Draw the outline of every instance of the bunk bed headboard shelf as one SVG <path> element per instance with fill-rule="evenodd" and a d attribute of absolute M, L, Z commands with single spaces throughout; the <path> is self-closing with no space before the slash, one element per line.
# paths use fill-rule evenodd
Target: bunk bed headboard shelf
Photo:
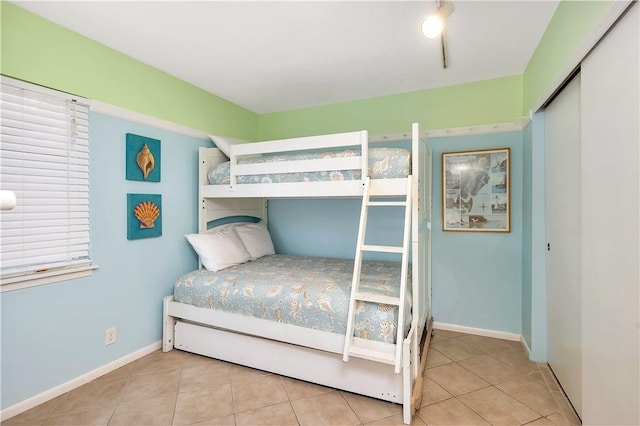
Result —
<path fill-rule="evenodd" d="M 409 194 L 405 228 L 410 228 L 410 265 L 407 308 L 396 295 L 396 310 L 401 305 L 409 315 L 406 324 L 398 324 L 393 334 L 393 345 L 385 341 L 367 340 L 362 342 L 379 354 L 393 346 L 396 353 L 394 367 L 378 360 L 354 357 L 343 363 L 346 325 L 339 331 L 312 330 L 284 321 L 247 316 L 215 309 L 221 302 L 211 299 L 209 309 L 174 300 L 174 296 L 167 296 L 164 301 L 163 330 L 163 350 L 180 349 L 304 380 L 402 404 L 404 423 L 410 423 L 412 415 L 420 402 L 422 368 L 429 342 L 431 318 L 430 292 L 431 190 L 431 152 L 426 141 L 421 139 L 418 124 L 413 124 L 409 149 L 371 147 L 367 131 L 361 131 L 237 145 L 231 146 L 229 159 L 218 148 L 199 148 L 199 233 L 207 232 L 209 222 L 223 223 L 227 218 L 239 216 L 260 218 L 265 225 L 268 218 L 266 206 L 268 198 L 363 197 L 365 181 L 369 181 L 367 197 L 395 197 Z M 371 303 L 387 300 L 384 296 L 368 297 Z M 359 341 L 371 337 L 353 334 Z M 347 285 L 347 300 L 351 285 L 351 276 Z M 258 265 L 258 260 L 247 263 Z"/>

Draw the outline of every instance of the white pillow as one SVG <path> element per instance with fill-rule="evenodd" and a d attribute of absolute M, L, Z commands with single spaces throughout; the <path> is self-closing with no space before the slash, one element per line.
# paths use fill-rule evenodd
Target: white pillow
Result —
<path fill-rule="evenodd" d="M 234 228 L 244 244 L 251 257 L 251 260 L 255 260 L 266 255 L 276 254 L 271 237 L 266 227 L 263 224 L 251 223 L 250 224 L 238 225 Z"/>
<path fill-rule="evenodd" d="M 212 135 L 209 135 L 210 139 L 214 142 L 217 148 L 221 151 L 228 157 L 230 157 L 231 146 L 236 144 L 240 144 L 246 142 L 241 140 L 232 138 Z"/>
<path fill-rule="evenodd" d="M 185 235 L 191 245 L 198 254 L 202 263 L 207 270 L 216 271 L 223 269 L 249 261 L 251 257 L 237 233 L 231 226 L 217 231 L 198 234 L 189 234 Z"/>

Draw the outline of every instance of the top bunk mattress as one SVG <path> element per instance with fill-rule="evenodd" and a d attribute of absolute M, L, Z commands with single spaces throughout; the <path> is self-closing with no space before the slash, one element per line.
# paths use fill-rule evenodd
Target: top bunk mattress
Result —
<path fill-rule="evenodd" d="M 342 259 L 306 257 L 276 254 L 265 256 L 253 261 L 214 272 L 202 269 L 188 273 L 176 281 L 174 291 L 174 301 L 211 309 L 325 331 L 344 334 L 346 329 L 354 261 Z M 397 307 L 358 301 L 354 335 L 361 338 L 391 343 L 395 341 L 397 326 Z M 400 262 L 364 261 L 360 287 L 362 291 L 398 297 L 399 292 Z M 410 313 L 411 291 L 406 291 L 405 312 Z M 404 328 L 408 329 L 411 319 L 407 313 Z"/>
<path fill-rule="evenodd" d="M 369 149 L 368 153 L 369 175 L 372 179 L 380 179 L 403 178 L 411 175 L 411 155 L 409 149 L 380 147 Z M 345 170 L 310 172 L 263 174 L 238 176 L 236 181 L 241 184 L 272 183 L 305 182 L 347 180 L 361 180 L 361 172 L 358 168 L 354 170 Z M 238 159 L 238 164 L 273 163 L 277 162 L 348 157 L 361 155 L 359 148 L 349 150 L 327 151 L 299 151 L 290 153 L 262 154 Z M 213 167 L 208 172 L 208 180 L 211 185 L 230 185 L 230 162 L 226 161 Z"/>

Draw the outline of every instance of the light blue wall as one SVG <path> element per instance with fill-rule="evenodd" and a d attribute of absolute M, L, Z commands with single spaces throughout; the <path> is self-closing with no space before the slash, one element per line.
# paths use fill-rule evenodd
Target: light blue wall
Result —
<path fill-rule="evenodd" d="M 531 131 L 531 238 L 530 242 L 531 288 L 531 341 L 527 342 L 530 349 L 530 356 L 533 361 L 547 362 L 547 298 L 546 265 L 546 237 L 545 214 L 545 124 L 544 111 L 534 114 L 530 127 Z"/>
<path fill-rule="evenodd" d="M 361 204 L 361 199 L 301 199 L 277 200 L 269 200 L 268 208 L 269 220 L 269 228 L 277 253 L 353 259 L 355 254 Z M 366 243 L 373 244 L 402 245 L 403 209 L 395 207 L 370 208 Z M 389 260 L 399 260 L 399 256 L 382 253 L 365 253 L 364 259 Z"/>
<path fill-rule="evenodd" d="M 523 130 L 523 185 L 522 189 L 523 195 L 523 228 L 522 251 L 523 260 L 522 267 L 522 335 L 529 347 L 531 346 L 531 298 L 532 294 L 531 283 L 532 263 L 531 265 L 532 232 L 531 228 L 532 220 L 532 166 L 532 125 L 530 124 Z"/>
<path fill-rule="evenodd" d="M 547 360 L 546 349 L 547 345 L 546 286 L 546 254 L 545 247 L 546 243 L 545 226 L 545 166 L 544 131 L 544 112 L 538 112 L 533 117 L 532 121 L 524 130 L 523 145 L 524 149 L 523 180 L 523 221 L 524 229 L 522 246 L 523 254 L 523 261 L 522 334 L 530 350 L 530 356 L 532 360 L 543 362 Z"/>
<path fill-rule="evenodd" d="M 183 235 L 197 230 L 197 152 L 199 146 L 212 146 L 209 142 L 160 130 L 99 114 L 92 114 L 90 155 L 91 175 L 91 249 L 93 259 L 100 267 L 91 277 L 4 293 L 0 296 L 2 328 L 1 369 L 1 405 L 3 409 L 57 386 L 160 340 L 161 328 L 162 296 L 171 294 L 173 283 L 179 275 L 197 267 L 197 259 Z M 125 136 L 129 132 L 162 140 L 162 175 L 159 183 L 125 181 Z M 126 196 L 128 192 L 161 194 L 163 210 L 163 236 L 151 239 L 128 241 L 126 234 Z M 117 342 L 109 347 L 104 345 L 105 329 L 117 326 Z"/>
<path fill-rule="evenodd" d="M 438 138 L 430 139 L 433 154 L 433 209 L 432 300 L 434 320 L 438 322 L 520 334 L 522 330 L 522 284 L 523 192 L 523 162 L 522 131 L 499 134 Z M 511 147 L 511 233 L 442 232 L 442 179 L 441 154 L 445 152 L 497 148 Z"/>

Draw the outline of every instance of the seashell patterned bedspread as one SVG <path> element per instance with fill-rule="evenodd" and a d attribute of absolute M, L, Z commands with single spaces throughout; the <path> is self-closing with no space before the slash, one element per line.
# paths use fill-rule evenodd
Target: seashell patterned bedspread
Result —
<path fill-rule="evenodd" d="M 174 292 L 174 301 L 213 309 L 326 331 L 345 334 L 353 268 L 353 260 L 306 257 L 276 254 L 216 272 L 202 269 L 188 273 L 176 281 Z M 371 340 L 395 342 L 397 322 L 397 307 L 358 301 L 354 335 Z M 364 261 L 363 265 L 361 290 L 390 296 L 399 295 L 400 263 L 376 261 Z M 409 290 L 404 311 L 410 313 L 411 299 Z M 405 330 L 407 330 L 411 320 L 409 313 L 405 319 Z"/>
<path fill-rule="evenodd" d="M 409 176 L 411 168 L 410 151 L 402 148 L 374 148 L 369 150 L 369 176 L 373 179 L 398 178 Z M 287 173 L 242 176 L 238 176 L 238 183 L 250 184 L 255 183 L 274 183 L 316 181 L 341 180 L 353 180 L 360 179 L 360 170 Z M 336 158 L 360 155 L 360 150 L 344 150 L 342 151 L 315 151 L 269 154 L 246 158 L 240 158 L 237 164 L 244 164 L 330 158 Z M 222 184 L 230 184 L 229 174 L 230 162 L 227 161 L 219 164 L 208 171 L 208 179 L 211 185 Z"/>

